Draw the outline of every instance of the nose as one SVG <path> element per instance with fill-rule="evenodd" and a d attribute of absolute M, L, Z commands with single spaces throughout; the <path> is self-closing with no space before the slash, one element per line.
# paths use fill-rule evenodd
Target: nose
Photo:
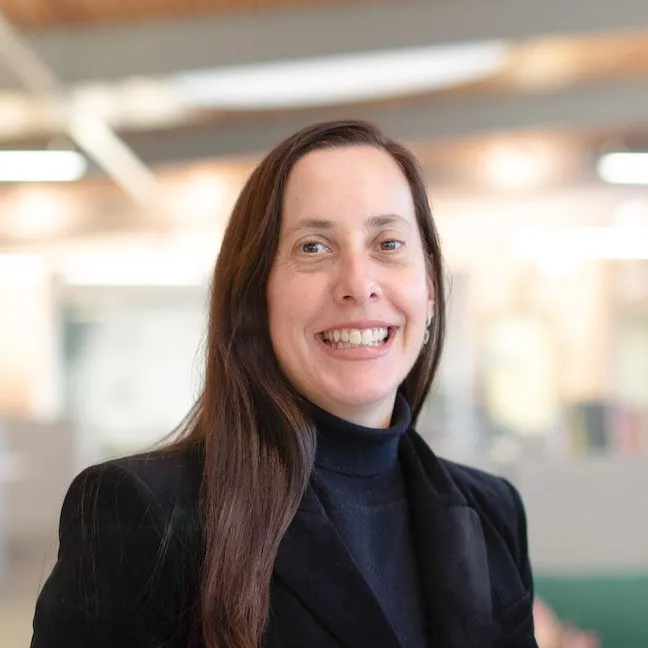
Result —
<path fill-rule="evenodd" d="M 364 305 L 379 298 L 380 294 L 380 285 L 377 270 L 370 260 L 359 254 L 351 253 L 344 256 L 337 265 L 335 280 L 335 300 L 340 303 Z"/>

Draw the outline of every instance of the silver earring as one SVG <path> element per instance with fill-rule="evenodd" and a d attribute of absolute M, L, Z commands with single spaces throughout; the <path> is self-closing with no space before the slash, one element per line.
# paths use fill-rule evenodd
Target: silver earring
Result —
<path fill-rule="evenodd" d="M 423 342 L 424 347 L 429 341 L 430 337 L 430 333 L 429 328 L 431 324 L 432 320 L 432 314 L 431 314 L 427 316 L 426 324 L 426 328 L 424 333 Z"/>

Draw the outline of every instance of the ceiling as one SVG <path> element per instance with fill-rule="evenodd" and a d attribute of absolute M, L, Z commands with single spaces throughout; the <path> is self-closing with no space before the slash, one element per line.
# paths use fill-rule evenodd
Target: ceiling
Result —
<path fill-rule="evenodd" d="M 448 89 L 401 95 L 394 98 L 303 109 L 241 110 L 213 109 L 182 104 L 182 97 L 170 96 L 164 77 L 123 79 L 113 82 L 77 84 L 69 92 L 69 96 L 90 98 L 90 105 L 101 111 L 107 98 L 118 110 L 114 118 L 103 115 L 124 140 L 146 164 L 155 166 L 186 160 L 258 153 L 294 130 L 312 121 L 340 117 L 358 117 L 375 121 L 397 136 L 414 141 L 448 139 L 484 132 L 543 127 L 552 127 L 564 130 L 583 127 L 607 130 L 621 126 L 636 131 L 648 123 L 648 27 L 644 30 L 573 36 L 543 36 L 512 42 L 504 65 L 477 81 L 462 83 Z M 46 145 L 63 130 L 61 117 L 51 110 L 48 101 L 28 93 L 0 90 L 0 148 L 38 148 Z M 169 110 L 164 108 L 164 100 L 170 100 Z"/>
<path fill-rule="evenodd" d="M 411 1 L 392 0 L 383 2 L 310 2 L 280 9 L 193 16 L 188 12 L 182 20 L 160 20 L 132 21 L 119 24 L 80 25 L 73 29 L 64 24 L 27 33 L 27 39 L 64 85 L 94 81 L 99 82 L 133 77 L 152 76 L 198 69 L 363 52 L 495 39 L 518 41 L 530 38 L 600 34 L 648 28 L 648 3 L 634 0 L 588 0 L 544 0 L 540 2 L 520 2 L 513 0 L 428 0 Z M 14 75 L 0 68 L 0 88 L 16 87 Z M 43 6 L 55 5 L 63 0 L 40 0 Z M 36 0 L 14 0 L 18 7 Z M 198 0 L 188 1 L 182 5 L 193 6 Z M 126 6 L 127 0 L 118 0 L 117 4 Z M 98 0 L 86 0 L 94 6 Z M 170 0 L 158 0 L 163 5 Z"/>
<path fill-rule="evenodd" d="M 58 26 L 83 25 L 98 25 L 160 19 L 171 19 L 216 14 L 278 9 L 282 8 L 303 6 L 312 7 L 327 5 L 343 4 L 344 0 L 160 0 L 151 3 L 145 0 L 0 0 L 0 10 L 11 23 L 23 29 L 40 29 Z M 358 4 L 374 3 L 381 0 L 351 0 Z"/>
<path fill-rule="evenodd" d="M 508 63 L 502 70 L 468 86 L 444 93 L 449 96 L 459 96 L 476 95 L 487 92 L 547 92 L 577 86 L 604 84 L 620 84 L 624 82 L 648 83 L 648 26 L 642 29 L 634 29 L 618 32 L 563 36 L 543 36 L 525 40 L 518 43 Z"/>
<path fill-rule="evenodd" d="M 528 4 L 512 0 L 399 1 L 269 0 L 0 0 L 0 8 L 55 82 L 54 94 L 68 103 L 85 91 L 110 97 L 125 113 L 113 121 L 99 112 L 137 159 L 166 177 L 186 163 L 203 168 L 239 159 L 246 170 L 251 160 L 291 132 L 316 120 L 353 116 L 374 121 L 391 134 L 414 143 L 434 185 L 485 190 L 492 181 L 482 175 L 485 162 L 497 150 L 531 151 L 533 156 L 550 156 L 554 167 L 544 186 L 594 182 L 593 161 L 600 150 L 612 147 L 633 148 L 648 147 L 648 3 L 631 0 L 545 0 Z M 259 110 L 233 110 L 186 106 L 162 111 L 168 80 L 188 71 L 234 69 L 263 63 L 318 60 L 325 57 L 472 43 L 496 42 L 507 45 L 506 61 L 494 71 L 477 79 L 437 90 L 405 93 L 394 97 L 296 109 L 288 107 Z M 20 57 L 12 59 L 0 29 L 0 84 L 0 149 L 50 147 L 65 128 L 60 115 L 51 111 L 51 97 L 25 91 L 24 83 L 32 70 Z M 128 201 L 99 176 L 64 190 L 76 195 L 79 203 L 102 205 L 92 222 L 80 219 L 77 233 L 144 223 L 145 215 L 129 221 L 123 207 Z M 3 210 L 24 193 L 23 188 L 8 187 L 0 192 Z M 138 91 L 149 98 L 137 106 Z M 9 240 L 0 231 L 0 246 Z"/>

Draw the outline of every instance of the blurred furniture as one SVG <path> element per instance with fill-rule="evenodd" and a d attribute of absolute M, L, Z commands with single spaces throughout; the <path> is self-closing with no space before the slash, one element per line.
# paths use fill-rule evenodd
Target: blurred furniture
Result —
<path fill-rule="evenodd" d="M 648 646 L 648 521 L 646 502 L 648 490 L 648 456 L 608 455 L 569 459 L 521 462 L 510 466 L 507 475 L 521 491 L 527 509 L 530 554 L 534 568 L 537 595 L 553 609 L 561 621 L 593 632 L 598 636 L 601 648 L 643 648 Z"/>
<path fill-rule="evenodd" d="M 599 575 L 593 574 L 536 575 L 536 592 L 553 610 L 561 621 L 594 632 L 600 641 L 600 648 L 644 648 L 648 644 L 648 570 L 638 574 Z"/>

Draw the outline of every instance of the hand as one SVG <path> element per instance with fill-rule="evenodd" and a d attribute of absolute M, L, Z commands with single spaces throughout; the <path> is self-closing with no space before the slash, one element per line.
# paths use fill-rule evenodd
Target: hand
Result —
<path fill-rule="evenodd" d="M 540 599 L 536 599 L 534 606 L 534 617 L 536 640 L 540 648 L 599 648 L 598 638 L 594 634 L 581 631 L 575 628 L 564 626 L 550 607 Z"/>

